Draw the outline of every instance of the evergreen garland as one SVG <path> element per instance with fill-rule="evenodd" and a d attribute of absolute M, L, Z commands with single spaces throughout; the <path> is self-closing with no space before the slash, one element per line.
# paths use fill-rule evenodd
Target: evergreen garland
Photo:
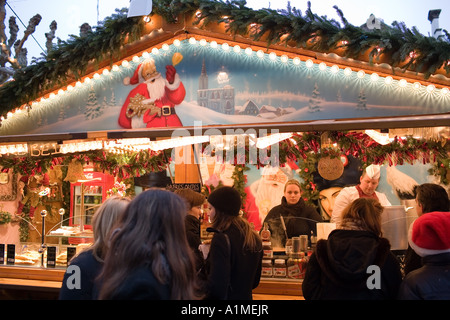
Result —
<path fill-rule="evenodd" d="M 161 15 L 168 23 L 175 23 L 183 15 L 188 14 L 192 15 L 199 11 L 195 23 L 206 29 L 210 23 L 226 23 L 226 31 L 234 36 L 240 35 L 257 40 L 266 41 L 268 46 L 276 43 L 313 50 L 324 53 L 336 52 L 344 57 L 360 59 L 362 55 L 368 53 L 370 63 L 382 60 L 392 66 L 392 70 L 397 67 L 423 74 L 425 80 L 443 67 L 447 76 L 450 72 L 450 51 L 449 34 L 444 30 L 445 40 L 423 36 L 416 28 L 408 29 L 404 23 L 395 22 L 390 26 L 385 25 L 379 30 L 369 30 L 349 24 L 339 7 L 333 6 L 341 19 L 341 22 L 313 13 L 310 1 L 304 14 L 293 6 L 283 10 L 262 9 L 256 10 L 247 8 L 244 0 L 223 1 L 219 0 L 154 0 L 152 14 Z M 16 72 L 13 80 L 0 87 L 0 115 L 6 116 L 8 112 L 40 97 L 45 91 L 78 79 L 84 75 L 90 62 L 98 63 L 103 60 L 117 58 L 123 45 L 139 39 L 144 29 L 144 22 L 139 17 L 127 18 L 127 9 L 123 8 L 107 18 L 84 37 L 72 36 L 66 41 L 61 41 L 44 57 L 33 60 L 29 66 Z"/>

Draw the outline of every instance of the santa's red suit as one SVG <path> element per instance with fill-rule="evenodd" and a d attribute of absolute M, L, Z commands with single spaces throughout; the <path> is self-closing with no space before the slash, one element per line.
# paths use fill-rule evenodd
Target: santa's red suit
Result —
<path fill-rule="evenodd" d="M 168 127 L 183 126 L 175 111 L 175 106 L 179 104 L 184 100 L 186 92 L 184 86 L 175 70 L 173 66 L 168 65 L 166 68 L 166 80 L 160 76 L 155 79 L 151 79 L 141 83 L 136 87 L 130 91 L 122 107 L 118 121 L 120 126 L 127 129 L 133 128 Z M 161 108 L 161 114 L 152 114 L 151 110 L 146 110 L 141 117 L 136 116 L 130 117 L 126 115 L 130 111 L 128 107 L 131 99 L 138 94 L 142 96 L 148 101 L 153 102 L 156 107 Z M 163 94 L 158 97 L 150 96 L 151 88 L 155 81 L 164 81 L 165 84 Z M 129 84 L 137 84 L 140 78 L 139 75 L 140 65 L 131 79 Z"/>

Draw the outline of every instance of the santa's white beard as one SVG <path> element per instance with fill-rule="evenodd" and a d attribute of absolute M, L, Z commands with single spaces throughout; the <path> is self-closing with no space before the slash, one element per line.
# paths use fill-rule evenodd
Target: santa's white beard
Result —
<path fill-rule="evenodd" d="M 272 182 L 266 182 L 262 178 L 251 185 L 251 190 L 255 198 L 255 203 L 259 210 L 259 214 L 261 221 L 265 221 L 264 220 L 267 214 L 274 206 L 281 204 L 281 200 L 284 194 L 284 185 Z"/>
<path fill-rule="evenodd" d="M 149 94 L 150 100 L 154 101 L 160 99 L 164 96 L 165 92 L 165 86 L 166 84 L 165 79 L 160 76 L 155 79 L 154 79 L 153 83 L 152 81 L 145 82 L 147 83 L 147 89 Z"/>

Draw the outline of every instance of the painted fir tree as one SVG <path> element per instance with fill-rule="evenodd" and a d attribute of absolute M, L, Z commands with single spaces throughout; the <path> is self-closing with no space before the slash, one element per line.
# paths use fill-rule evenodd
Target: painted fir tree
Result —
<path fill-rule="evenodd" d="M 319 112 L 321 111 L 320 106 L 320 95 L 319 88 L 317 83 L 315 83 L 314 89 L 312 93 L 311 97 L 309 100 L 309 109 L 308 111 L 312 113 L 313 112 Z"/>
<path fill-rule="evenodd" d="M 367 105 L 367 101 L 364 89 L 361 89 L 361 90 L 358 97 L 357 110 L 368 110 Z"/>
<path fill-rule="evenodd" d="M 91 85 L 91 88 L 89 92 L 88 99 L 86 104 L 85 119 L 87 120 L 91 120 L 96 118 L 101 115 L 101 106 L 98 102 L 98 100 L 94 89 Z"/>

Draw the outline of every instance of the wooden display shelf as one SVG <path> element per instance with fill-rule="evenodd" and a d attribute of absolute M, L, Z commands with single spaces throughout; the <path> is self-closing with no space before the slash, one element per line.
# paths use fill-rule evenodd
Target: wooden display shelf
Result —
<path fill-rule="evenodd" d="M 262 278 L 258 287 L 253 290 L 254 295 L 280 296 L 301 297 L 302 295 L 302 284 L 301 280 L 288 279 L 266 278 Z"/>

